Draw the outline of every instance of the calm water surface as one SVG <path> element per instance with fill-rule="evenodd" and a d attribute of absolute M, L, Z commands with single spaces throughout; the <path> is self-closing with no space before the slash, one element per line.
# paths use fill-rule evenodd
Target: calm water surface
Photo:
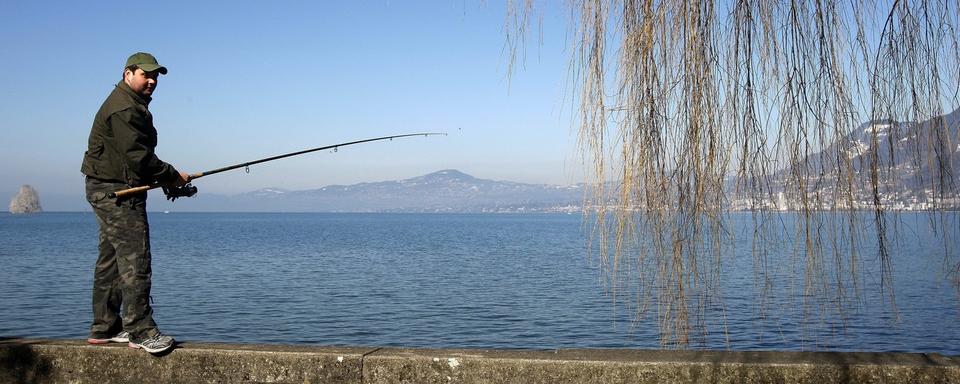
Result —
<path fill-rule="evenodd" d="M 152 213 L 151 224 L 154 264 L 154 316 L 162 330 L 183 341 L 468 348 L 659 348 L 656 314 L 636 321 L 628 307 L 615 303 L 604 291 L 599 263 L 588 255 L 580 215 L 309 214 L 276 214 Z M 894 262 L 897 312 L 874 289 L 866 290 L 863 302 L 846 312 L 839 327 L 830 318 L 813 328 L 792 309 L 797 303 L 769 302 L 762 312 L 756 302 L 752 259 L 746 249 L 724 261 L 723 306 L 706 314 L 724 318 L 722 327 L 708 327 L 709 334 L 694 341 L 693 348 L 748 350 L 847 350 L 933 352 L 960 356 L 960 298 L 944 275 L 943 241 L 927 233 L 923 217 L 903 219 L 909 234 L 898 243 Z M 46 213 L 28 216 L 0 214 L 0 337 L 85 338 L 90 320 L 90 293 L 98 230 L 90 213 Z"/>

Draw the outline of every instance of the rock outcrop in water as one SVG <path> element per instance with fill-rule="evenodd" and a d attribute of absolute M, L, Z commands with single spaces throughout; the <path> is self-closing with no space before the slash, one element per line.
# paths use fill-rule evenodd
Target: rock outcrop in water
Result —
<path fill-rule="evenodd" d="M 34 188 L 29 185 L 23 185 L 16 196 L 11 201 L 9 205 L 9 212 L 15 214 L 20 214 L 37 213 L 42 211 L 38 194 Z"/>

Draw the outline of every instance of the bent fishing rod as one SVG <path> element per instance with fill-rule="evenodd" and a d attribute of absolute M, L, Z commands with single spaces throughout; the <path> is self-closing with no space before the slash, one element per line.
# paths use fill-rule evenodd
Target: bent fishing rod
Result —
<path fill-rule="evenodd" d="M 340 147 L 376 141 L 387 140 L 398 138 L 417 136 L 446 135 L 446 133 L 429 132 L 427 133 L 417 133 L 396 135 L 365 139 L 303 150 L 261 159 L 228 166 L 212 170 L 189 175 L 188 182 L 202 177 L 249 166 L 280 159 L 323 150 L 331 149 L 335 150 Z M 154 183 L 153 184 L 130 188 L 110 193 L 108 197 L 115 198 L 119 198 L 166 186 Z M 192 187 L 192 193 L 181 195 L 189 197 L 196 193 L 195 187 Z"/>

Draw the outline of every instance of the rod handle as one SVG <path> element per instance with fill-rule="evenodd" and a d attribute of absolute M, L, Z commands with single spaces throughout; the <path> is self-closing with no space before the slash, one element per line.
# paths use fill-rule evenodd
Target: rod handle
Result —
<path fill-rule="evenodd" d="M 120 198 L 139 193 L 145 192 L 149 190 L 161 187 L 161 184 L 153 184 L 149 185 L 141 186 L 122 190 L 110 193 L 107 197 L 114 198 Z M 203 171 L 198 173 L 192 174 L 189 175 L 189 180 L 193 180 L 204 176 Z"/>
<path fill-rule="evenodd" d="M 154 188 L 159 187 L 159 185 L 146 185 L 144 186 L 136 187 L 113 192 L 108 195 L 111 198 L 120 198 L 139 193 L 147 191 Z"/>

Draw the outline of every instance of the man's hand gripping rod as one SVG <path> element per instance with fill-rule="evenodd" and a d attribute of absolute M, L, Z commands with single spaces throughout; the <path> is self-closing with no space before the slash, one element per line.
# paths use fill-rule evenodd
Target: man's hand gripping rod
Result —
<path fill-rule="evenodd" d="M 416 136 L 447 135 L 445 133 L 421 133 L 405 134 L 373 138 L 331 145 L 294 152 L 238 164 L 212 170 L 189 175 L 188 181 L 215 174 L 235 169 L 266 162 L 307 153 L 357 144 L 383 140 L 390 140 L 397 138 Z M 109 197 L 114 198 L 119 198 L 143 192 L 164 186 L 159 184 L 151 184 L 118 191 L 110 194 Z M 193 193 L 197 192 L 194 187 Z"/>

